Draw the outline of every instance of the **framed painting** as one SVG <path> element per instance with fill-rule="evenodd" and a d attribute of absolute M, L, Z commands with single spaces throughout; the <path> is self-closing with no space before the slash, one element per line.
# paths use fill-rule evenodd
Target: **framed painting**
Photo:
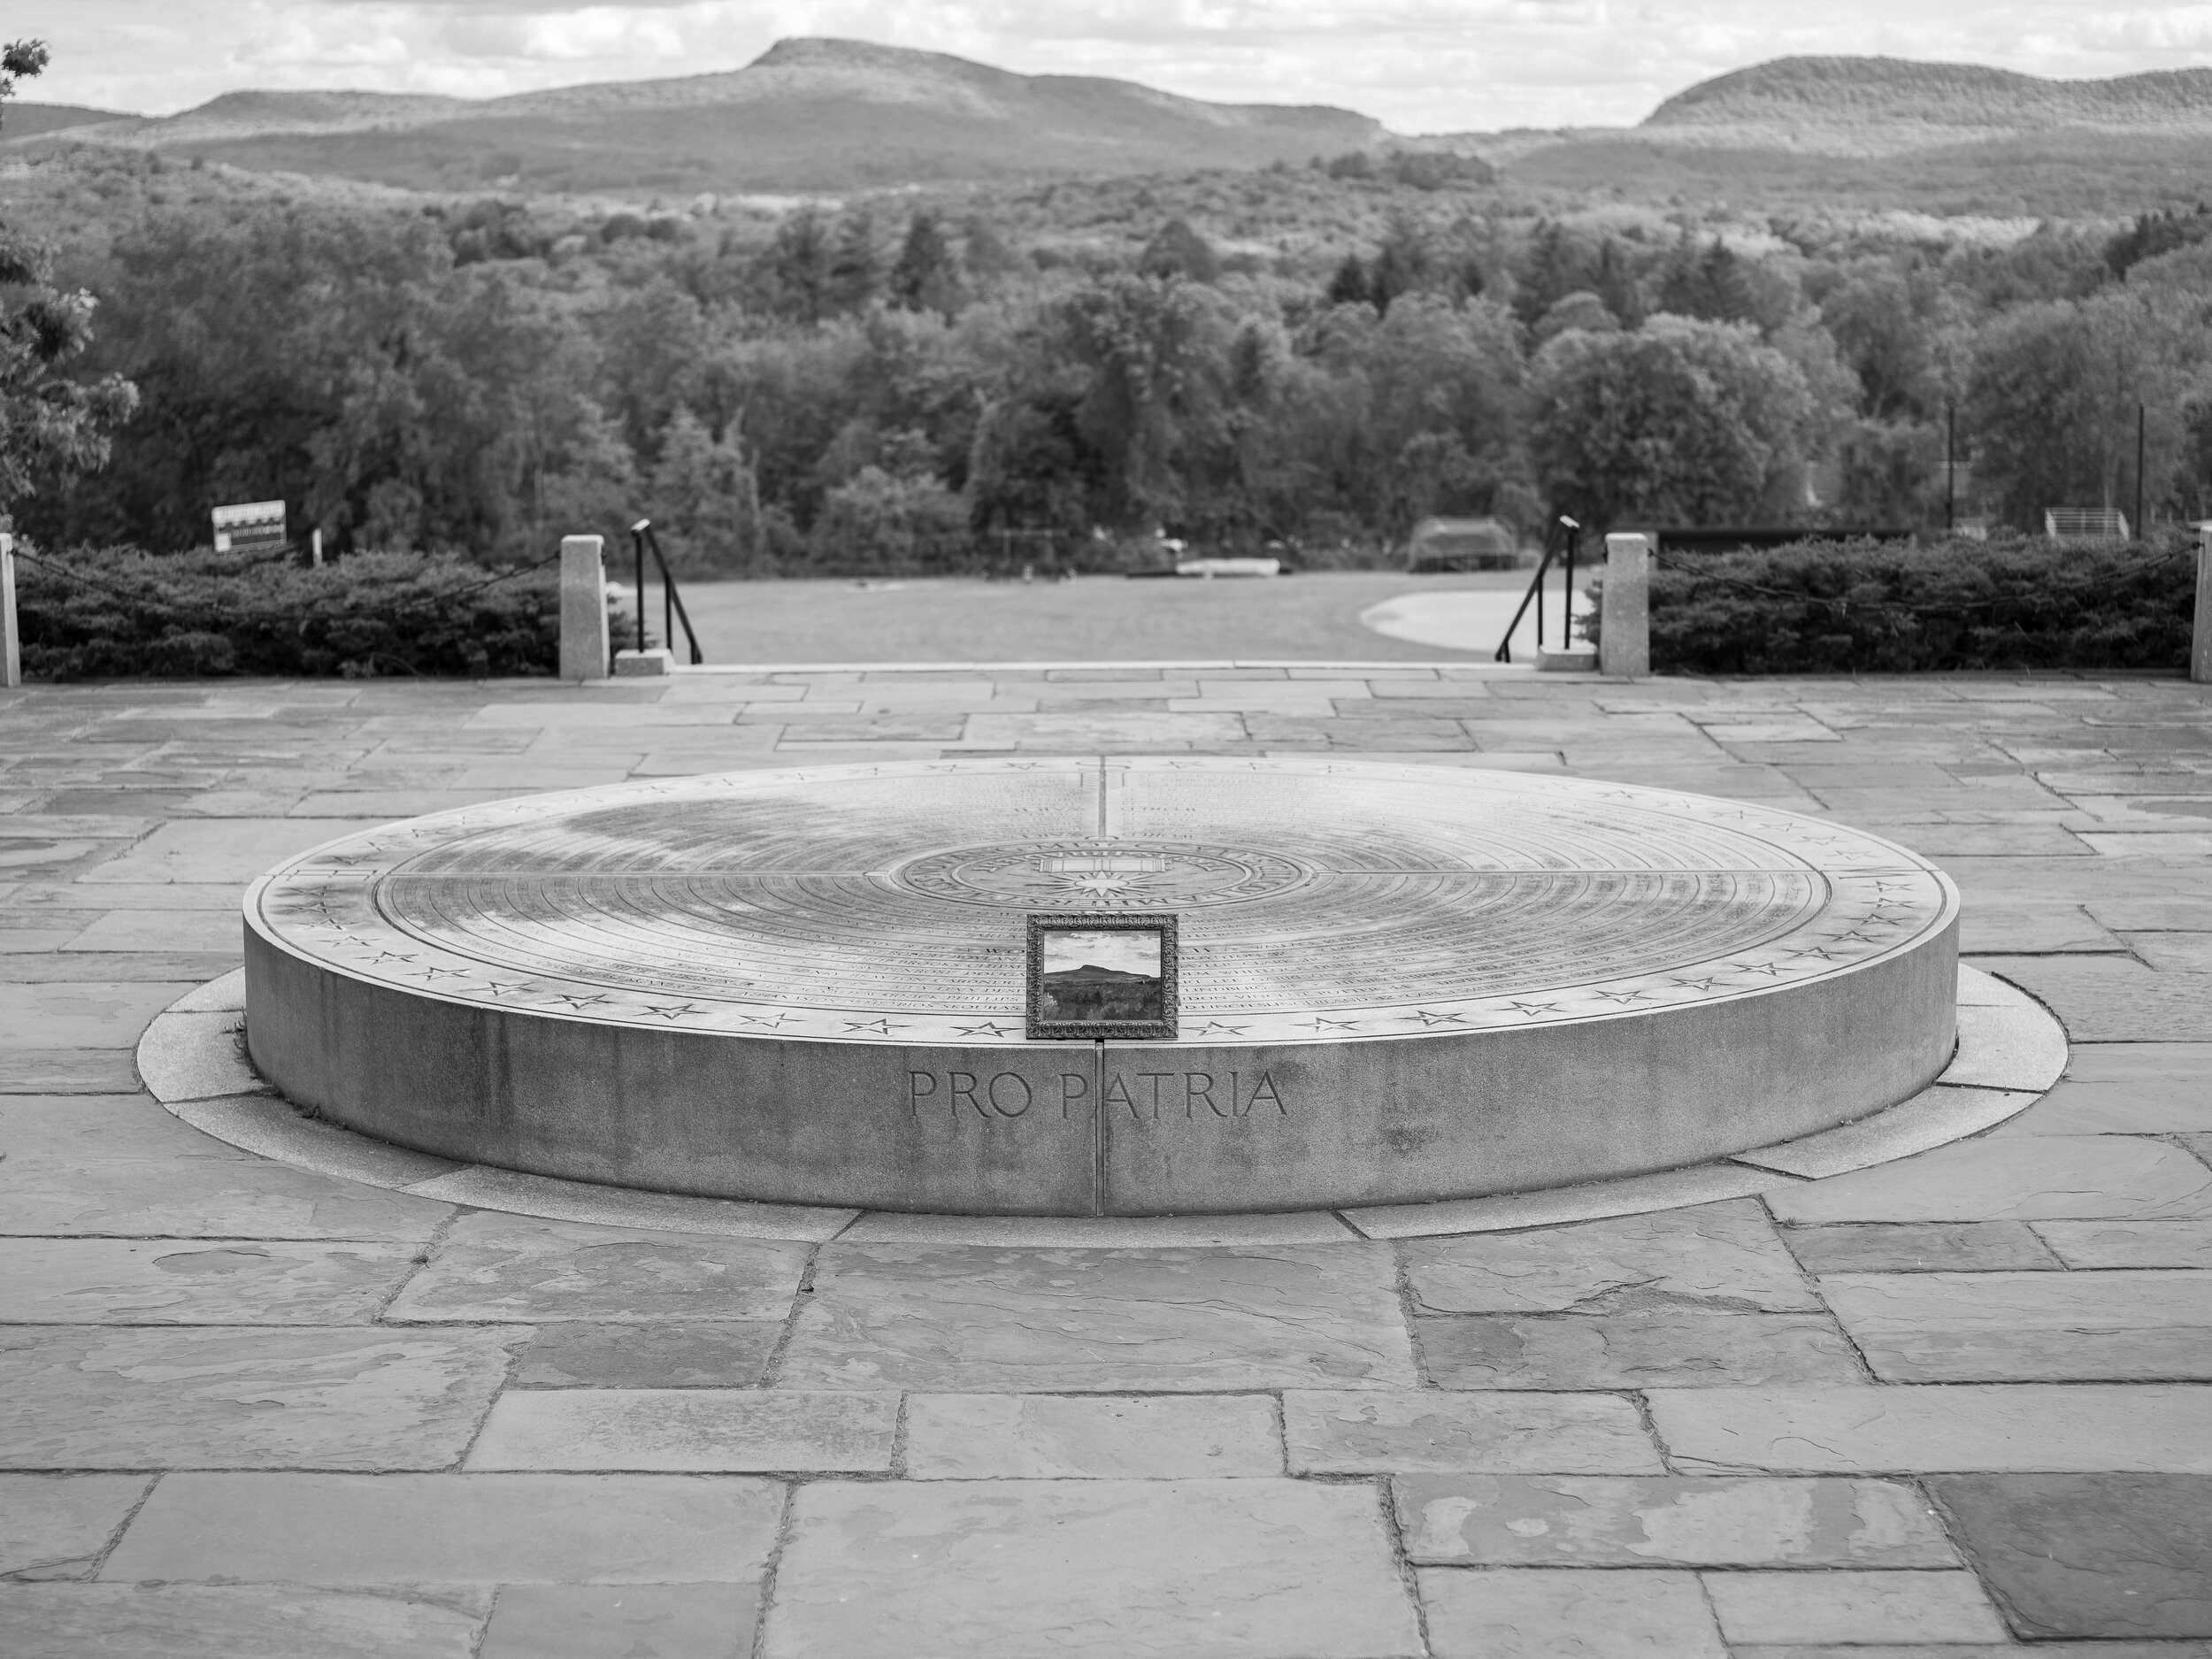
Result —
<path fill-rule="evenodd" d="M 1028 918 L 1027 1035 L 1034 1040 L 1173 1039 L 1177 1034 L 1177 920 L 1173 915 L 1115 913 L 1111 914 L 1032 914 Z"/>

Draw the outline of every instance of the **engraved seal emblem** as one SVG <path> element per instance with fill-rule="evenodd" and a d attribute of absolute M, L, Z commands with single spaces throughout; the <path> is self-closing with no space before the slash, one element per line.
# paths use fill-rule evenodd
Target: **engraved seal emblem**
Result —
<path fill-rule="evenodd" d="M 1220 905 L 1271 897 L 1304 883 L 1312 874 L 1304 865 L 1279 854 L 1223 845 L 1113 839 L 1025 841 L 950 849 L 924 855 L 891 873 L 894 880 L 911 892 L 941 900 L 1005 908 L 1139 909 Z"/>

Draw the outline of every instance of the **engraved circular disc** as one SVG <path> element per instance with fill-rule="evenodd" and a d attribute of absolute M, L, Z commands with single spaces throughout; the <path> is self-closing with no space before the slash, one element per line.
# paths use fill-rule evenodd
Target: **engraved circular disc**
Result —
<path fill-rule="evenodd" d="M 890 763 L 667 780 L 535 796 L 421 818 L 332 842 L 280 866 L 249 895 L 255 927 L 280 949 L 343 976 L 434 999 L 601 1024 L 843 1042 L 1021 1044 L 1025 911 L 1172 909 L 1179 914 L 1182 1041 L 1348 1042 L 1593 1021 L 1760 995 L 1851 972 L 1906 951 L 1951 925 L 1957 896 L 1940 872 L 1896 844 L 1823 820 L 1692 795 L 1520 772 L 1323 760 L 1130 757 Z"/>

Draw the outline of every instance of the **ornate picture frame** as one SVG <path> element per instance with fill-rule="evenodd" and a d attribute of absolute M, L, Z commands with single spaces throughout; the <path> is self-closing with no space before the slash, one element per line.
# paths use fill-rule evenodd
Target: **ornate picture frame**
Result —
<path fill-rule="evenodd" d="M 1178 921 L 1173 913 L 1117 912 L 1113 913 L 1033 913 L 1027 918 L 1026 1035 L 1032 1040 L 1171 1040 L 1178 1036 Z"/>

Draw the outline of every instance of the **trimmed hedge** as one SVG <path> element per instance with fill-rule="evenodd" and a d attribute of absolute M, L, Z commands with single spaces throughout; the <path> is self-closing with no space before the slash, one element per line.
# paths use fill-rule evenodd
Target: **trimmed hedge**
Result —
<path fill-rule="evenodd" d="M 559 622 L 558 572 L 554 565 L 498 572 L 442 554 L 364 553 L 314 569 L 265 554 L 196 552 L 157 557 L 131 549 L 83 549 L 56 557 L 31 549 L 17 563 L 23 668 L 27 675 L 54 678 L 227 675 L 550 675 L 557 666 Z"/>
<path fill-rule="evenodd" d="M 2177 535 L 2123 545 L 2056 544 L 2039 537 L 1984 542 L 1955 538 L 1921 546 L 1809 541 L 1768 550 L 1713 555 L 1667 555 L 1651 574 L 1650 651 L 1655 672 L 1754 674 L 2127 669 L 2187 672 L 2194 609 L 2194 549 Z"/>

